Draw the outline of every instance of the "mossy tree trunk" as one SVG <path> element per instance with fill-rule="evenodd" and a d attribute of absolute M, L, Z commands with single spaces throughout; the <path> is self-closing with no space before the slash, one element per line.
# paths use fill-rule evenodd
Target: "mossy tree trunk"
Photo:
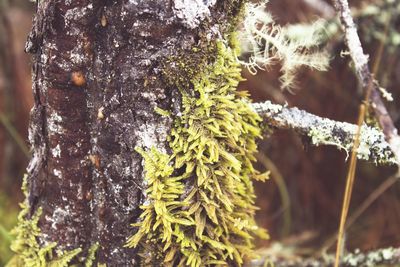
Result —
<path fill-rule="evenodd" d="M 124 247 L 128 237 L 136 231 L 129 225 L 136 221 L 141 212 L 139 205 L 143 202 L 144 174 L 142 164 L 142 156 L 135 152 L 136 147 L 147 149 L 155 147 L 161 151 L 169 151 L 167 136 L 171 129 L 172 119 L 158 115 L 154 108 L 159 108 L 178 113 L 181 106 L 179 90 L 173 84 L 188 82 L 209 58 L 210 48 L 215 46 L 215 40 L 231 30 L 232 22 L 239 12 L 242 1 L 236 0 L 214 1 L 184 0 L 95 0 L 39 0 L 33 28 L 25 48 L 33 55 L 33 89 L 35 104 L 31 114 L 30 134 L 33 156 L 28 168 L 28 200 L 31 217 L 37 210 L 42 209 L 38 225 L 42 234 L 37 239 L 40 246 L 55 242 L 59 250 L 83 249 L 81 256 L 85 256 L 89 248 L 97 241 L 100 245 L 96 255 L 96 262 L 105 263 L 109 266 L 133 266 L 137 260 L 135 249 Z M 191 71 L 181 73 L 184 63 L 178 64 L 176 60 L 182 58 L 195 58 Z"/>

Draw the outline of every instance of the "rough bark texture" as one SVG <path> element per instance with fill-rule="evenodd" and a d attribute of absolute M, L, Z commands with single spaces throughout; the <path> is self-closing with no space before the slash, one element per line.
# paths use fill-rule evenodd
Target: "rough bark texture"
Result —
<path fill-rule="evenodd" d="M 122 247 L 133 230 L 128 226 L 139 216 L 143 176 L 142 157 L 134 151 L 135 147 L 149 148 L 154 146 L 163 151 L 169 150 L 165 139 L 171 127 L 171 120 L 154 113 L 155 106 L 165 109 L 180 109 L 177 89 L 168 87 L 164 68 L 175 69 L 174 62 L 167 59 L 181 55 L 192 56 L 194 46 L 203 50 L 203 56 L 207 56 L 209 46 L 230 27 L 230 20 L 238 12 L 241 1 L 217 1 L 117 0 L 113 1 L 101 0 L 40 0 L 33 28 L 25 48 L 33 55 L 33 89 L 35 104 L 31 114 L 30 139 L 33 150 L 33 157 L 28 168 L 29 200 L 32 215 L 41 206 L 43 211 L 39 224 L 42 233 L 40 243 L 56 242 L 61 250 L 81 247 L 85 252 L 95 241 L 100 243 L 96 262 L 105 263 L 109 266 L 130 266 L 135 264 L 135 250 Z"/>

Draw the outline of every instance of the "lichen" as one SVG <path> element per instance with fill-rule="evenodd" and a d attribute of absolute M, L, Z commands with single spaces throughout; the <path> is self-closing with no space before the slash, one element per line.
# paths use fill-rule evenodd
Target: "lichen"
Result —
<path fill-rule="evenodd" d="M 293 26 L 287 26 L 283 27 L 276 25 L 274 20 L 271 14 L 264 9 L 269 0 L 264 0 L 257 3 L 250 2 L 246 4 L 244 19 L 243 24 L 243 29 L 240 33 L 239 38 L 241 42 L 242 49 L 247 59 L 240 62 L 248 69 L 251 74 L 256 74 L 258 69 L 265 70 L 278 62 L 281 64 L 281 70 L 282 74 L 280 80 L 282 84 L 282 88 L 289 89 L 296 85 L 296 75 L 300 67 L 305 66 L 316 70 L 323 71 L 327 70 L 329 63 L 329 57 L 327 53 L 319 50 L 321 30 L 323 28 L 319 22 L 307 26 L 303 25 L 296 25 L 304 30 L 301 35 L 296 33 Z M 307 34 L 303 33 L 307 27 Z"/>
<path fill-rule="evenodd" d="M 177 17 L 181 19 L 182 23 L 188 28 L 193 29 L 197 27 L 206 17 L 210 16 L 210 8 L 214 6 L 217 0 L 174 0 L 174 11 Z"/>
<path fill-rule="evenodd" d="M 81 248 L 65 251 L 57 249 L 57 244 L 53 242 L 46 244 L 41 244 L 37 241 L 41 234 L 41 231 L 38 224 L 42 212 L 41 208 L 37 209 L 35 213 L 29 218 L 30 208 L 28 202 L 27 179 L 26 174 L 23 180 L 22 190 L 26 198 L 24 202 L 20 204 L 22 210 L 20 212 L 18 216 L 18 225 L 12 230 L 12 234 L 15 235 L 15 240 L 12 242 L 11 249 L 15 254 L 12 259 L 8 262 L 7 267 L 69 267 L 72 260 L 77 260 L 77 256 L 82 252 Z M 93 260 L 97 247 L 93 245 L 90 249 L 86 259 L 79 259 L 79 261 L 84 263 L 87 267 L 92 265 Z"/>
<path fill-rule="evenodd" d="M 262 103 L 256 103 L 252 104 L 253 109 L 264 118 L 266 127 L 271 126 L 273 128 L 267 128 L 263 131 L 273 130 L 274 127 L 285 129 L 291 129 L 310 138 L 311 144 L 316 146 L 323 145 L 331 145 L 344 150 L 348 156 L 353 148 L 355 136 L 358 130 L 358 126 L 353 124 L 331 120 L 326 118 L 322 118 L 306 112 L 297 108 L 291 108 L 276 104 L 267 101 Z M 361 141 L 357 149 L 357 157 L 360 159 L 373 162 L 376 164 L 388 165 L 397 164 L 394 155 L 389 145 L 385 140 L 384 136 L 381 130 L 364 124 L 361 129 L 359 141 Z"/>
<path fill-rule="evenodd" d="M 362 125 L 359 139 L 360 143 L 357 149 L 357 158 L 368 161 L 372 161 L 376 164 L 395 164 L 395 162 L 392 151 L 388 147 L 382 132 L 378 129 L 366 125 Z M 325 119 L 322 124 L 312 127 L 308 133 L 308 135 L 311 139 L 312 144 L 317 146 L 320 145 L 332 145 L 344 150 L 348 156 L 353 147 L 354 138 L 344 138 L 339 135 L 334 135 L 336 127 L 342 126 L 340 127 L 344 132 L 353 134 L 349 137 L 354 137 L 357 131 L 357 127 L 353 125 L 345 123 L 335 123 L 331 120 Z M 379 158 L 375 156 L 379 154 Z"/>
<path fill-rule="evenodd" d="M 394 259 L 398 253 L 398 250 L 395 249 L 391 247 L 388 248 L 380 249 L 366 253 L 362 253 L 358 250 L 351 254 L 348 254 L 344 257 L 343 262 L 344 262 L 349 266 L 366 267 L 370 267 L 377 266 L 377 262 L 390 264 Z"/>
<path fill-rule="evenodd" d="M 255 197 L 252 183 L 253 179 L 264 180 L 267 175 L 258 173 L 253 167 L 252 162 L 257 148 L 255 141 L 260 135 L 259 123 L 262 119 L 251 109 L 246 93 L 235 91 L 241 79 L 241 68 L 235 57 L 236 47 L 228 46 L 225 41 L 217 41 L 215 60 L 202 71 L 193 77 L 188 84 L 175 80 L 175 85 L 180 89 L 182 100 L 181 114 L 175 114 L 173 127 L 169 136 L 170 154 L 163 153 L 154 148 L 147 151 L 136 149 L 144 157 L 145 177 L 145 201 L 141 207 L 142 213 L 138 222 L 132 225 L 138 229 L 136 234 L 130 237 L 127 243 L 127 247 L 138 247 L 144 266 L 203 266 L 242 265 L 245 259 L 252 257 L 253 240 L 255 236 L 268 237 L 265 231 L 257 226 L 254 220 L 255 207 L 254 202 Z"/>

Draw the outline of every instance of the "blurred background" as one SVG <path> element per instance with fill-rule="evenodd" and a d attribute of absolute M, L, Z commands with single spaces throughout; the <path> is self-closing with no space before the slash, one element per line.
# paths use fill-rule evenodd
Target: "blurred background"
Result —
<path fill-rule="evenodd" d="M 257 202 L 260 209 L 256 216 L 259 224 L 269 230 L 272 240 L 260 242 L 260 246 L 291 248 L 275 253 L 287 253 L 286 257 L 313 256 L 320 255 L 324 250 L 333 251 L 334 237 L 338 227 L 342 203 L 342 198 L 348 166 L 345 152 L 329 147 L 314 147 L 307 145 L 308 141 L 290 131 L 275 131 L 271 136 L 260 141 L 257 168 L 271 170 L 271 178 L 268 182 L 256 184 Z M 23 52 L 26 38 L 31 26 L 35 5 L 27 0 L 0 0 L 0 266 L 4 265 L 11 254 L 8 247 L 12 237 L 9 232 L 15 223 L 18 210 L 18 203 L 23 199 L 20 190 L 21 181 L 29 159 L 29 152 L 27 140 L 29 112 L 33 102 L 31 90 L 30 57 Z M 270 0 L 269 9 L 279 24 L 312 22 L 322 17 L 326 20 L 326 39 L 324 43 L 332 58 L 330 70 L 326 72 L 314 72 L 304 69 L 299 73 L 297 90 L 282 91 L 278 80 L 280 66 L 274 66 L 252 77 L 245 69 L 242 73 L 247 80 L 240 88 L 249 90 L 255 102 L 269 100 L 281 104 L 287 104 L 330 119 L 355 123 L 357 119 L 358 108 L 363 96 L 351 67 L 349 57 L 342 56 L 346 48 L 330 2 L 321 0 Z M 367 162 L 359 162 L 350 210 L 346 246 L 350 251 L 358 248 L 365 250 L 391 246 L 400 246 L 400 181 L 394 176 L 395 168 L 388 166 L 376 166 Z M 375 76 L 382 86 L 393 95 L 394 101 L 386 103 L 396 126 L 400 128 L 400 7 L 399 0 L 351 0 L 351 4 L 365 51 L 370 55 L 370 63 L 374 64 L 382 47 L 381 63 Z"/>

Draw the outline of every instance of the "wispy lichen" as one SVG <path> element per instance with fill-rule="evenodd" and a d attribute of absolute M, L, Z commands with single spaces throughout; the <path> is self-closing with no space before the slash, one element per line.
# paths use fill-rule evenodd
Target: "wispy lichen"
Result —
<path fill-rule="evenodd" d="M 171 155 L 162 153 L 153 148 L 149 151 L 138 150 L 145 160 L 146 181 L 147 185 L 145 202 L 142 206 L 141 220 L 133 226 L 138 227 L 138 232 L 128 240 L 127 247 L 139 247 L 143 258 L 141 263 L 145 266 L 187 266 L 241 265 L 246 257 L 252 257 L 253 240 L 255 236 L 267 237 L 266 232 L 258 227 L 254 220 L 255 207 L 252 180 L 257 179 L 264 180 L 266 176 L 257 172 L 252 165 L 256 148 L 255 139 L 260 136 L 259 122 L 260 118 L 250 107 L 245 93 L 235 91 L 240 79 L 240 65 L 236 59 L 234 50 L 220 41 L 217 45 L 217 55 L 215 61 L 191 81 L 192 91 L 187 88 L 179 88 L 182 95 L 181 115 L 175 117 L 174 126 L 170 135 Z"/>
<path fill-rule="evenodd" d="M 261 1 L 261 3 L 248 3 L 246 7 L 246 12 L 243 24 L 243 29 L 240 33 L 239 38 L 242 44 L 242 51 L 248 60 L 240 62 L 254 75 L 258 69 L 264 70 L 273 64 L 280 63 L 282 75 L 280 79 L 282 83 L 282 88 L 290 88 L 294 86 L 296 73 L 300 67 L 305 66 L 318 70 L 326 70 L 329 64 L 329 58 L 326 52 L 321 52 L 317 49 L 320 42 L 320 35 L 322 27 L 320 22 L 308 26 L 302 25 L 283 27 L 276 25 L 270 13 L 265 10 L 265 4 L 269 1 Z M 299 35 L 299 29 L 306 31 Z"/>

